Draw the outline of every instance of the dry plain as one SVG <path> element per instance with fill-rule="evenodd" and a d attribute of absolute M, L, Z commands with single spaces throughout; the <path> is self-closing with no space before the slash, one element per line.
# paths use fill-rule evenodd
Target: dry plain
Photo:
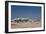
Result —
<path fill-rule="evenodd" d="M 13 22 L 15 23 L 12 22 L 11 24 L 11 28 L 15 29 L 16 28 L 34 28 L 41 27 L 41 22 L 31 22 L 27 21 L 29 22 L 23 22 L 17 23 Z"/>

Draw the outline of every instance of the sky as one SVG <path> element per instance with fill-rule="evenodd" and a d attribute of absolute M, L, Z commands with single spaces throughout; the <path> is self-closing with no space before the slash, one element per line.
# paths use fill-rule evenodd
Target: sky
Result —
<path fill-rule="evenodd" d="M 11 18 L 20 17 L 36 17 L 41 16 L 41 7 L 39 6 L 21 6 L 15 5 L 11 5 Z"/>

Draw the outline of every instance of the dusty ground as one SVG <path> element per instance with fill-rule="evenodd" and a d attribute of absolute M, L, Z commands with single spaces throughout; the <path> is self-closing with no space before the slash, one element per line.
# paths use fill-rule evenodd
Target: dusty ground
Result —
<path fill-rule="evenodd" d="M 41 25 L 41 23 L 39 22 L 23 22 L 25 23 L 19 22 L 21 23 L 11 23 L 11 28 L 31 28 L 40 27 Z"/>

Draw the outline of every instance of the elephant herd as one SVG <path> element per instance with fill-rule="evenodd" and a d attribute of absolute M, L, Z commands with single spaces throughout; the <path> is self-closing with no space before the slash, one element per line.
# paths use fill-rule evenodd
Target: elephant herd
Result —
<path fill-rule="evenodd" d="M 13 21 L 18 23 L 21 22 L 28 22 L 28 20 L 15 20 Z"/>
<path fill-rule="evenodd" d="M 20 20 L 15 20 L 12 22 L 17 23 L 23 22 L 21 23 L 28 22 L 32 22 L 30 23 L 35 22 L 40 22 L 40 20 L 30 20 L 26 19 L 28 20 L 24 20 L 18 19 Z"/>

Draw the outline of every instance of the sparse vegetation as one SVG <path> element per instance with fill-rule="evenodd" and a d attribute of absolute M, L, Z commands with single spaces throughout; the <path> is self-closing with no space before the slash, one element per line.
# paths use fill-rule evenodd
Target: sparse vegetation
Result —
<path fill-rule="evenodd" d="M 32 27 L 33 28 L 42 26 L 41 25 L 41 19 L 22 19 L 24 20 L 20 19 L 16 20 L 18 19 L 11 21 L 12 23 L 11 24 L 11 28 L 31 28 Z"/>

